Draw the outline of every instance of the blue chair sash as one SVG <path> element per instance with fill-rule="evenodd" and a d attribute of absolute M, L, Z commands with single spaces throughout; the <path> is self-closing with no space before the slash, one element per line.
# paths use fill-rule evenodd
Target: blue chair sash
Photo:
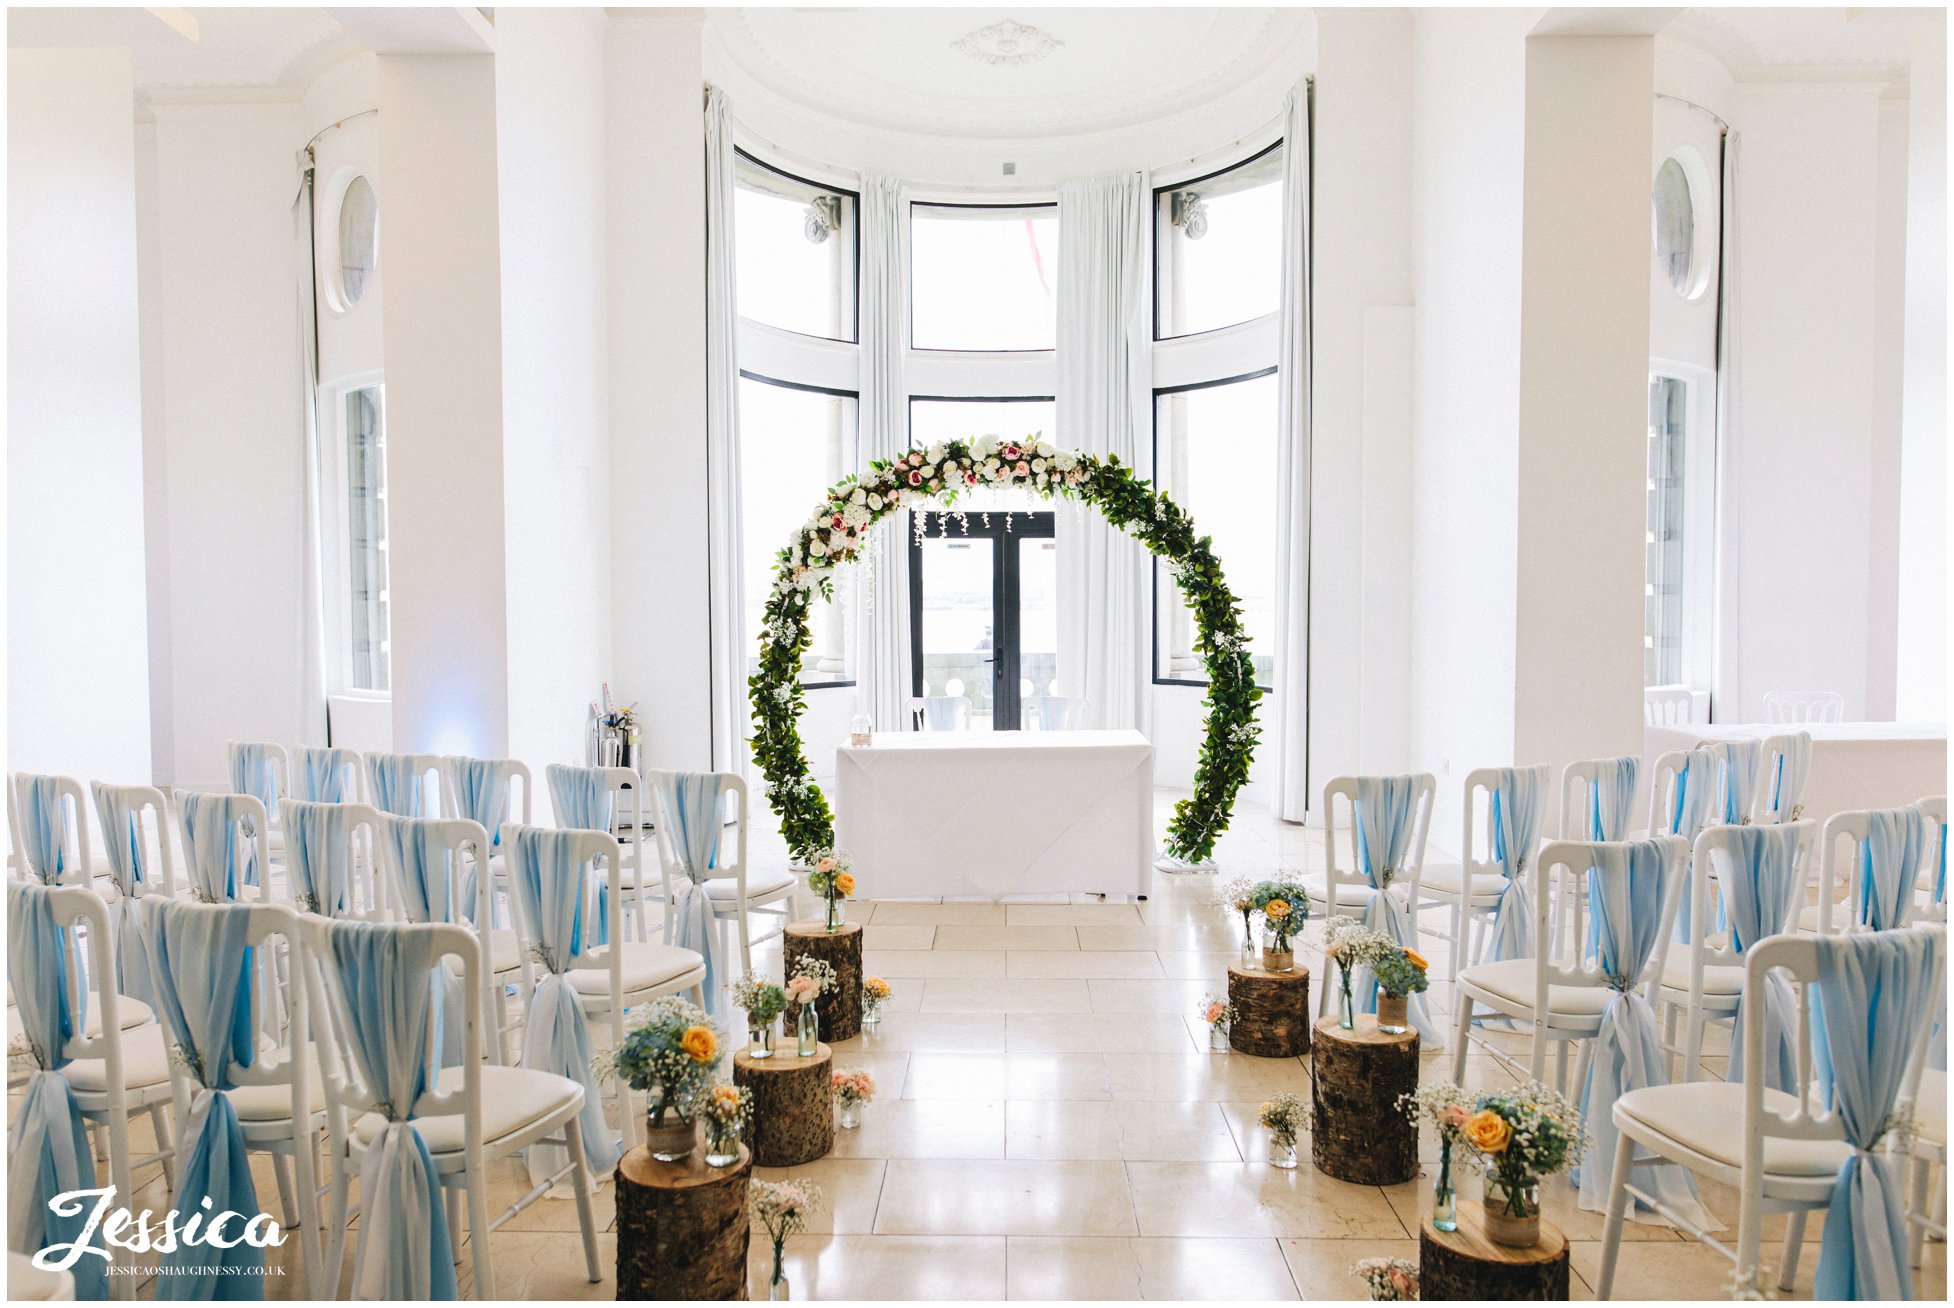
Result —
<path fill-rule="evenodd" d="M 300 747 L 294 763 L 298 774 L 295 780 L 296 798 L 309 802 L 326 803 L 349 803 L 357 800 L 356 754 L 349 750 L 319 747 Z"/>
<path fill-rule="evenodd" d="M 26 1080 L 9 1135 L 9 1248 L 28 1255 L 54 1245 L 70 1245 L 81 1239 L 87 1220 L 84 1212 L 62 1217 L 48 1206 L 54 1195 L 97 1186 L 94 1159 L 77 1099 L 61 1068 L 68 1064 L 67 1043 L 85 1028 L 87 989 L 70 992 L 73 933 L 57 924 L 46 887 L 17 881 L 7 886 L 8 971 L 21 1027 L 34 1068 Z M 83 1252 L 72 1265 L 77 1299 L 96 1300 L 108 1298 L 107 1247 L 99 1229 L 84 1245 L 105 1257 Z M 78 994 L 79 1011 L 70 1007 Z"/>
<path fill-rule="evenodd" d="M 1755 795 L 1757 775 L 1761 764 L 1762 742 L 1754 740 L 1716 741 L 1707 747 L 1716 762 L 1718 793 L 1713 811 L 1717 823 L 1735 825 L 1750 823 L 1750 806 Z"/>
<path fill-rule="evenodd" d="M 438 834 L 439 823 L 435 820 L 388 817 L 380 819 L 381 839 L 398 875 L 397 882 L 407 920 L 417 923 L 463 924 L 473 922 L 474 899 L 463 896 L 462 881 L 473 881 L 457 865 L 461 859 Z M 465 996 L 461 977 L 444 963 L 437 978 L 436 997 L 440 1007 L 440 1067 L 460 1066 L 464 1052 Z M 493 966 L 486 956 L 485 943 L 485 966 Z"/>
<path fill-rule="evenodd" d="M 1769 743 L 1773 745 L 1771 778 L 1765 795 L 1764 820 L 1779 824 L 1793 820 L 1803 795 L 1809 775 L 1813 740 L 1808 732 L 1801 731 L 1790 735 L 1774 738 Z"/>
<path fill-rule="evenodd" d="M 425 798 L 422 774 L 417 768 L 413 756 L 397 754 L 368 754 L 365 759 L 374 806 L 393 816 L 416 818 L 424 817 Z"/>
<path fill-rule="evenodd" d="M 330 935 L 331 962 L 347 1007 L 347 1039 L 362 1079 L 380 1100 L 377 1110 L 387 1122 L 363 1155 L 360 1178 L 363 1212 L 355 1250 L 352 1294 L 358 1299 L 404 1301 L 458 1299 L 453 1250 L 439 1178 L 415 1118 L 415 1108 L 428 1086 L 429 1026 L 446 1024 L 439 1014 L 430 1014 L 430 976 L 440 962 L 426 933 L 349 920 L 334 923 Z"/>
<path fill-rule="evenodd" d="M 684 879 L 670 878 L 675 902 L 669 943 L 697 952 L 704 959 L 706 1007 L 715 1024 L 723 1028 L 731 1022 L 732 1009 L 724 987 L 725 962 L 719 957 L 718 934 L 706 883 L 716 870 L 728 784 L 724 774 L 679 772 L 663 775 L 652 782 L 667 839 L 666 847 Z"/>
<path fill-rule="evenodd" d="M 1823 1042 L 1823 1064 L 1831 1070 L 1830 1104 L 1853 1150 L 1838 1173 L 1825 1220 L 1813 1295 L 1818 1300 L 1911 1299 L 1913 1291 L 1901 1181 L 1877 1146 L 1889 1128 L 1921 1013 L 1933 1002 L 1939 943 L 1924 931 L 1898 930 L 1815 936 L 1818 965 L 1812 1015 L 1815 1058 Z"/>
<path fill-rule="evenodd" d="M 1485 958 L 1488 962 L 1534 956 L 1534 904 L 1525 876 L 1538 847 L 1541 818 L 1540 774 L 1537 769 L 1503 768 L 1492 790 L 1489 821 L 1493 855 L 1507 881 L 1497 902 Z"/>
<path fill-rule="evenodd" d="M 60 778 L 52 775 L 32 775 L 19 778 L 16 787 L 18 813 L 24 850 L 29 870 L 42 884 L 58 884 L 67 870 L 67 814 L 58 789 Z"/>
<path fill-rule="evenodd" d="M 1734 859 L 1719 862 L 1716 871 L 1732 947 L 1741 954 L 1766 937 L 1789 930 L 1803 894 L 1797 867 L 1798 834 L 1781 825 L 1739 827 L 1734 835 L 1738 845 Z M 1764 1023 L 1765 1084 L 1769 1089 L 1797 1093 L 1797 1000 L 1789 979 L 1774 971 L 1764 978 L 1762 993 L 1741 992 L 1735 1009 L 1727 1081 L 1740 1082 L 1746 1077 L 1744 1023 L 1761 1019 Z"/>
<path fill-rule="evenodd" d="M 1619 842 L 1627 838 L 1633 801 L 1639 774 L 1639 760 L 1631 755 L 1617 758 L 1597 760 L 1594 775 L 1589 782 L 1589 830 L 1587 838 L 1596 841 Z"/>
<path fill-rule="evenodd" d="M 139 812 L 98 782 L 92 788 L 104 841 L 105 854 L 118 895 L 108 904 L 119 993 L 148 1004 L 151 998 L 150 962 L 140 923 L 146 906 L 140 892 L 145 882 Z"/>
<path fill-rule="evenodd" d="M 1581 1091 L 1580 1111 L 1594 1142 L 1584 1163 L 1573 1173 L 1581 1208 L 1606 1212 L 1610 1175 L 1619 1134 L 1611 1116 L 1616 1099 L 1630 1091 L 1669 1084 L 1653 1009 L 1637 987 L 1654 956 L 1660 935 L 1668 867 L 1660 845 L 1646 841 L 1598 849 L 1589 876 L 1589 899 L 1596 928 L 1593 961 L 1611 990 L 1594 1043 L 1588 1074 Z M 1633 1168 L 1639 1185 L 1702 1229 L 1711 1229 L 1715 1223 L 1698 1199 L 1694 1182 L 1685 1170 L 1673 1164 L 1648 1163 Z"/>
<path fill-rule="evenodd" d="M 562 827 L 613 832 L 615 827 L 615 796 L 604 769 L 553 764 L 546 769 L 546 776 L 558 825 Z"/>
<path fill-rule="evenodd" d="M 236 796 L 189 792 L 179 796 L 178 806 L 187 877 L 193 897 L 206 902 L 236 902 L 240 885 L 258 885 L 256 859 L 248 853 L 239 859 L 238 825 L 242 817 Z"/>
<path fill-rule="evenodd" d="M 518 826 L 506 850 L 512 892 L 531 933 L 532 952 L 544 970 L 530 998 L 525 1015 L 521 1066 L 572 1078 L 586 1089 L 580 1124 L 588 1162 L 594 1171 L 609 1168 L 622 1154 L 622 1140 L 606 1124 L 591 1060 L 591 1041 L 582 1007 L 566 975 L 579 955 L 608 941 L 608 934 L 591 904 L 593 886 L 575 852 L 583 833 Z M 568 1153 L 559 1146 L 536 1145 L 528 1149 L 531 1179 L 539 1183 L 564 1167 Z M 595 898 L 607 897 L 599 888 Z"/>
<path fill-rule="evenodd" d="M 501 827 L 508 818 L 511 783 L 507 765 L 500 761 L 455 756 L 447 761 L 456 796 L 460 816 L 478 822 L 488 832 L 492 846 L 499 846 Z"/>
<path fill-rule="evenodd" d="M 351 908 L 352 884 L 352 811 L 343 804 L 287 800 L 284 805 L 285 857 L 293 898 L 303 912 L 332 917 L 342 916 Z"/>
<path fill-rule="evenodd" d="M 253 950 L 247 945 L 250 909 L 242 905 L 196 905 L 161 899 L 149 907 L 143 926 L 153 964 L 152 981 L 157 1016 L 176 1062 L 185 1067 L 198 1086 L 180 1148 L 187 1150 L 171 1206 L 180 1228 L 208 1200 L 211 1211 L 255 1215 L 260 1211 L 242 1127 L 228 1092 L 235 1087 L 234 1069 L 251 1066 L 255 1053 L 251 984 Z M 264 1252 L 245 1241 L 230 1248 L 182 1244 L 164 1255 L 156 1292 L 159 1299 L 263 1299 Z"/>
<path fill-rule="evenodd" d="M 1414 776 L 1356 777 L 1352 804 L 1357 866 L 1375 892 L 1364 916 L 1365 925 L 1386 934 L 1402 946 L 1416 949 L 1417 943 L 1402 896 L 1391 889 L 1394 882 L 1404 873 L 1414 826 L 1418 781 Z M 1425 994 L 1408 995 L 1408 1020 L 1419 1032 L 1423 1049 L 1443 1048 L 1444 1032 L 1430 1016 Z M 1353 972 L 1352 984 L 1359 1011 L 1375 1013 L 1378 985 L 1372 970 L 1361 966 Z"/>
<path fill-rule="evenodd" d="M 1666 834 L 1679 836 L 1689 841 L 1693 849 L 1696 837 L 1710 823 L 1712 794 L 1716 773 L 1715 758 L 1709 750 L 1700 747 L 1685 752 L 1683 765 L 1676 773 L 1669 811 L 1665 818 Z M 1693 908 L 1690 896 L 1685 892 L 1676 917 L 1674 939 L 1680 943 L 1689 943 L 1692 938 L 1691 916 Z"/>
<path fill-rule="evenodd" d="M 1868 832 L 1859 852 L 1860 862 L 1859 894 L 1853 909 L 1857 923 L 1880 931 L 1904 926 L 1915 892 L 1919 870 L 1925 858 L 1928 835 L 1928 822 L 1918 808 L 1910 807 L 1871 811 L 1867 816 Z"/>
<path fill-rule="evenodd" d="M 253 742 L 236 742 L 229 747 L 230 782 L 234 793 L 251 795 L 264 804 L 268 815 L 278 813 L 279 795 L 276 772 L 270 747 L 266 744 Z"/>

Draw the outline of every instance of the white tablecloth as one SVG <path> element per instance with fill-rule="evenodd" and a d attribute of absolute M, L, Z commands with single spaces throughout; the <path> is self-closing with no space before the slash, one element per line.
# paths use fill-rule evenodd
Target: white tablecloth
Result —
<path fill-rule="evenodd" d="M 1135 896 L 1146 894 L 1153 856 L 1153 747 L 1138 731 L 877 733 L 870 746 L 837 750 L 837 845 L 852 858 L 861 894 L 875 899 L 1081 893 Z"/>
<path fill-rule="evenodd" d="M 1646 726 L 1641 806 L 1637 811 L 1638 820 L 1646 814 L 1647 790 L 1656 758 L 1664 752 L 1687 749 L 1706 741 L 1756 739 L 1808 730 L 1813 740 L 1811 765 L 1802 814 L 1822 826 L 1827 818 L 1840 811 L 1901 806 L 1930 795 L 1944 794 L 1947 788 L 1946 731 L 1945 725 L 1880 722 L 1795 724 L 1683 724 Z"/>

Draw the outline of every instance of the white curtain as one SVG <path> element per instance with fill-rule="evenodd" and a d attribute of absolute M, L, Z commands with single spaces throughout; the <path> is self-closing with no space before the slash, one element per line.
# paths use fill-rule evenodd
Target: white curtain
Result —
<path fill-rule="evenodd" d="M 1128 175 L 1063 184 L 1058 195 L 1063 235 L 1059 261 L 1057 365 L 1057 443 L 1134 464 L 1150 400 L 1150 194 L 1143 174 Z M 1144 548 L 1084 505 L 1056 505 L 1059 565 L 1058 679 L 1060 692 L 1089 700 L 1089 725 L 1101 728 L 1143 727 L 1147 622 L 1144 585 L 1148 557 Z"/>
<path fill-rule="evenodd" d="M 889 177 L 865 177 L 862 181 L 859 212 L 860 252 L 859 284 L 861 339 L 858 421 L 861 469 L 872 459 L 892 457 L 909 447 L 907 409 L 903 372 L 903 325 L 908 322 L 909 251 L 901 185 Z M 907 514 L 893 515 L 866 552 L 867 576 L 858 564 L 849 582 L 857 587 L 853 634 L 858 670 L 857 710 L 871 715 L 878 731 L 894 731 L 905 727 L 905 704 L 911 693 Z"/>
<path fill-rule="evenodd" d="M 1264 742 L 1274 743 L 1278 818 L 1302 823 L 1309 808 L 1307 765 L 1309 472 L 1310 426 L 1310 365 L 1307 269 L 1309 242 L 1309 104 L 1306 84 L 1297 86 L 1288 99 L 1285 117 L 1279 359 L 1279 435 L 1276 475 L 1278 496 L 1276 577 L 1277 615 L 1273 702 L 1264 707 Z"/>
<path fill-rule="evenodd" d="M 1717 413 L 1718 483 L 1724 486 L 1740 485 L 1741 350 L 1740 263 L 1738 188 L 1740 134 L 1726 129 L 1722 161 L 1717 364 Z M 1741 681 L 1741 630 L 1733 603 L 1725 598 L 1741 594 L 1741 523 L 1736 516 L 1736 496 L 1725 500 L 1732 508 L 1729 522 L 1719 527 L 1716 639 L 1719 664 L 1711 702 L 1711 719 L 1724 722 L 1744 720 Z"/>
<path fill-rule="evenodd" d="M 294 210 L 297 306 L 302 354 L 300 378 L 302 493 L 302 544 L 299 743 L 322 746 L 328 743 L 326 660 L 323 585 L 324 553 L 322 489 L 322 455 L 318 425 L 318 352 L 316 308 L 316 260 L 314 240 L 315 167 L 308 153 Z"/>
<path fill-rule="evenodd" d="M 727 96 L 719 88 L 706 88 L 707 377 L 709 635 L 711 654 L 712 765 L 715 770 L 745 773 L 748 712 L 745 699 L 748 651 L 743 629 L 744 605 L 738 407 L 737 315 L 733 231 L 734 149 Z"/>

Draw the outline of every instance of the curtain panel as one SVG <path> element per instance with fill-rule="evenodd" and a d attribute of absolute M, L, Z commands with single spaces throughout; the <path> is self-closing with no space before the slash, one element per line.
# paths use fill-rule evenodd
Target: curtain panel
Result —
<path fill-rule="evenodd" d="M 1289 94 L 1285 116 L 1279 326 L 1276 604 L 1273 701 L 1264 718 L 1264 742 L 1274 742 L 1277 816 L 1284 821 L 1303 822 L 1309 809 L 1308 747 L 1309 459 L 1310 444 L 1309 195 L 1310 147 L 1308 86 L 1302 83 Z"/>
<path fill-rule="evenodd" d="M 746 774 L 746 669 L 748 650 L 743 628 L 744 600 L 738 397 L 737 306 L 733 229 L 734 183 L 734 147 L 728 98 L 721 89 L 708 86 L 705 104 L 707 233 L 706 288 L 708 499 L 708 549 L 711 753 L 713 769 Z"/>

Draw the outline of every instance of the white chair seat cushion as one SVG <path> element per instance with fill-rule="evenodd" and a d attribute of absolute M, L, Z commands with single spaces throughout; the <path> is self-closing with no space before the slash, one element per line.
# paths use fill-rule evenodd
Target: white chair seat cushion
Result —
<path fill-rule="evenodd" d="M 291 1090 L 289 1084 L 241 1086 L 228 1093 L 240 1120 L 247 1123 L 288 1120 L 291 1112 Z M 326 1099 L 319 1073 L 319 1065 L 315 1057 L 308 1065 L 306 1081 L 308 1109 L 314 1114 L 326 1111 Z"/>
<path fill-rule="evenodd" d="M 1535 992 L 1535 959 L 1513 959 L 1470 965 L 1460 971 L 1460 984 L 1470 986 L 1517 1008 L 1531 1010 Z M 1549 1012 L 1598 1018 L 1605 1009 L 1612 992 L 1599 982 L 1593 985 L 1556 984 L 1549 987 Z"/>
<path fill-rule="evenodd" d="M 512 929 L 493 929 L 486 933 L 489 966 L 495 974 L 519 970 L 521 963 L 521 943 L 517 932 Z"/>
<path fill-rule="evenodd" d="M 646 942 L 629 942 L 616 947 L 621 953 L 622 990 L 625 994 L 656 989 L 703 967 L 703 958 L 695 951 L 665 944 Z M 583 997 L 608 998 L 610 983 L 609 970 L 602 968 L 574 969 L 566 975 L 571 985 Z"/>
<path fill-rule="evenodd" d="M 1927 1069 L 1922 1071 L 1914 1113 L 1917 1133 L 1922 1140 L 1940 1146 L 1944 1151 L 1947 1141 L 1947 1073 L 1943 1070 Z"/>
<path fill-rule="evenodd" d="M 1360 881 L 1356 883 L 1339 882 L 1337 901 L 1338 907 L 1367 907 L 1377 892 L 1367 884 Z M 1300 880 L 1310 895 L 1312 914 L 1331 907 L 1327 878 L 1321 874 L 1303 876 Z"/>
<path fill-rule="evenodd" d="M 746 897 L 750 899 L 773 895 L 785 890 L 791 890 L 796 884 L 798 878 L 784 871 L 749 870 L 746 880 Z M 732 902 L 738 898 L 736 877 L 707 879 L 705 886 L 709 899 L 721 902 Z"/>
<path fill-rule="evenodd" d="M 1643 1124 L 1695 1152 L 1733 1169 L 1742 1168 L 1744 1087 L 1712 1080 L 1634 1090 L 1618 1098 L 1614 1112 Z M 1851 1151 L 1843 1140 L 1797 1140 L 1766 1136 L 1764 1151 L 1765 1173 L 1782 1177 L 1810 1178 L 1835 1176 Z M 1797 1101 L 1784 1092 L 1766 1089 L 1764 1096 L 1765 1109 L 1788 1115 L 1796 1109 Z"/>
<path fill-rule="evenodd" d="M 519 1133 L 537 1122 L 581 1101 L 582 1087 L 567 1078 L 540 1071 L 484 1064 L 480 1069 L 482 1127 L 485 1144 Z M 416 1119 L 416 1125 L 431 1154 L 456 1154 L 465 1149 L 466 1115 L 455 1113 Z M 354 1134 L 362 1146 L 371 1142 L 386 1125 L 386 1119 L 375 1111 L 362 1115 L 354 1125 Z M 435 1089 L 442 1094 L 461 1090 L 465 1069 L 455 1066 L 441 1071 Z"/>
<path fill-rule="evenodd" d="M 123 1033 L 121 1045 L 125 1090 L 145 1089 L 169 1083 L 171 1073 L 168 1052 L 160 1025 L 153 1024 Z M 63 1070 L 73 1088 L 80 1093 L 102 1094 L 108 1091 L 107 1059 L 85 1059 L 71 1062 Z"/>
<path fill-rule="evenodd" d="M 1458 865 L 1427 866 L 1423 871 L 1420 883 L 1421 899 L 1429 900 L 1437 896 L 1456 897 L 1460 889 L 1461 869 Z M 1506 880 L 1503 872 L 1475 867 L 1470 874 L 1471 881 L 1470 894 L 1475 898 L 1496 899 L 1505 888 Z"/>
<path fill-rule="evenodd" d="M 146 1004 L 123 994 L 118 997 L 118 1028 L 125 1032 L 151 1024 L 155 1021 L 153 1010 Z M 92 996 L 84 1026 L 84 1035 L 89 1038 L 97 1037 L 103 1031 L 101 1005 Z M 23 1033 L 17 1011 L 10 1002 L 7 1015 L 7 1029 L 9 1044 L 15 1043 Z"/>
<path fill-rule="evenodd" d="M 1709 997 L 1735 997 L 1743 992 L 1745 971 L 1741 965 L 1716 965 L 1706 964 L 1704 968 L 1704 994 Z M 1690 968 L 1688 958 L 1670 957 L 1665 964 L 1661 981 L 1662 988 L 1687 994 L 1690 983 Z"/>

